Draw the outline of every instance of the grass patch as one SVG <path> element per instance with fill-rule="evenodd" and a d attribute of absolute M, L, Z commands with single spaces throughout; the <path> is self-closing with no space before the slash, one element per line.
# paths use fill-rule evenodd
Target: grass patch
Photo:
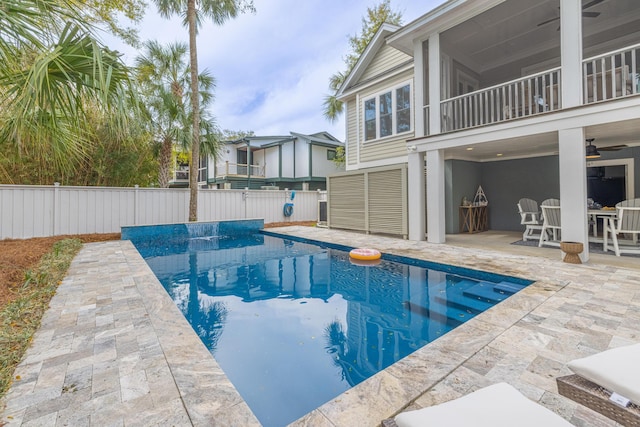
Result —
<path fill-rule="evenodd" d="M 15 298 L 0 310 L 0 398 L 7 392 L 12 382 L 15 369 L 22 359 L 31 341 L 34 334 L 39 327 L 43 316 L 48 307 L 51 299 L 66 273 L 73 259 L 83 245 L 79 239 L 65 239 L 54 244 L 51 251 L 43 256 L 35 269 L 25 271 L 23 284 L 17 291 Z"/>

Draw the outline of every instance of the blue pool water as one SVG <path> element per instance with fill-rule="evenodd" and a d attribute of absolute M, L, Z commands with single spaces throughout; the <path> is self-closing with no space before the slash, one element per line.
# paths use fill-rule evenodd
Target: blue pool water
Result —
<path fill-rule="evenodd" d="M 263 233 L 247 233 L 229 237 L 209 237 L 173 238 L 165 236 L 150 240 L 142 237 L 131 239 L 160 281 L 262 424 L 275 427 L 288 424 L 466 321 L 527 285 L 528 281 L 403 258 L 386 256 L 378 266 L 361 266 L 352 264 L 345 249 L 276 237 Z"/>

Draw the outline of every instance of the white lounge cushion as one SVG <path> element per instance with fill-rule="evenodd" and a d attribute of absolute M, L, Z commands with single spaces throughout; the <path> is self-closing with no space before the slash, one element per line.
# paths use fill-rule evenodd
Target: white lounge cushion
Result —
<path fill-rule="evenodd" d="M 640 343 L 608 350 L 583 358 L 574 360 L 568 363 L 568 367 L 576 374 L 608 390 L 625 397 L 635 404 L 640 405 Z"/>
<path fill-rule="evenodd" d="M 528 399 L 513 387 L 505 383 L 498 383 L 479 390 L 454 400 L 442 404 L 413 411 L 404 412 L 395 417 L 396 424 L 400 427 L 452 426 L 520 427 L 571 427 L 570 423 L 555 413 Z"/>

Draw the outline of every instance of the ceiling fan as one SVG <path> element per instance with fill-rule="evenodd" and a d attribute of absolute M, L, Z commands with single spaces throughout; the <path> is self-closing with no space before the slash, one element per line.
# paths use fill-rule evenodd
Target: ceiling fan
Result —
<path fill-rule="evenodd" d="M 615 145 L 611 146 L 597 148 L 593 143 L 596 138 L 589 138 L 585 140 L 588 144 L 586 147 L 586 158 L 591 159 L 600 157 L 599 151 L 618 151 L 628 147 L 628 145 L 624 144 Z"/>
<path fill-rule="evenodd" d="M 583 6 L 582 9 L 583 10 L 582 15 L 583 17 L 594 18 L 598 17 L 600 14 L 600 12 L 591 12 L 586 10 L 605 1 L 606 0 L 593 0 Z M 544 21 L 536 25 L 539 27 L 555 21 L 560 20 L 560 16 Z"/>

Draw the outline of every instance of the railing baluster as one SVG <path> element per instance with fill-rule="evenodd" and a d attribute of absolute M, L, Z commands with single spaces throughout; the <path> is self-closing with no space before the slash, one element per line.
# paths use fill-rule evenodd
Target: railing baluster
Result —
<path fill-rule="evenodd" d="M 634 48 L 631 52 L 631 63 L 632 71 L 631 78 L 632 90 L 632 94 L 636 94 L 638 91 L 638 87 L 640 83 L 640 78 L 637 73 L 636 60 L 636 51 Z"/>
<path fill-rule="evenodd" d="M 610 56 L 611 65 L 610 69 L 611 79 L 611 99 L 613 99 L 617 97 L 617 88 L 615 72 L 615 55 Z"/>
<path fill-rule="evenodd" d="M 606 84 L 606 58 L 602 58 L 601 63 L 601 80 L 602 80 L 601 84 L 602 88 L 602 100 L 608 99 L 607 98 L 606 94 L 607 89 Z"/>
<path fill-rule="evenodd" d="M 620 54 L 621 60 L 621 96 L 623 96 L 627 95 L 626 90 L 627 84 L 627 80 L 628 78 L 626 70 L 627 70 L 626 63 L 626 56 L 625 52 Z"/>
<path fill-rule="evenodd" d="M 597 65 L 596 60 L 592 61 L 592 102 L 598 101 L 597 100 L 597 89 L 597 77 L 596 79 L 597 73 Z"/>

